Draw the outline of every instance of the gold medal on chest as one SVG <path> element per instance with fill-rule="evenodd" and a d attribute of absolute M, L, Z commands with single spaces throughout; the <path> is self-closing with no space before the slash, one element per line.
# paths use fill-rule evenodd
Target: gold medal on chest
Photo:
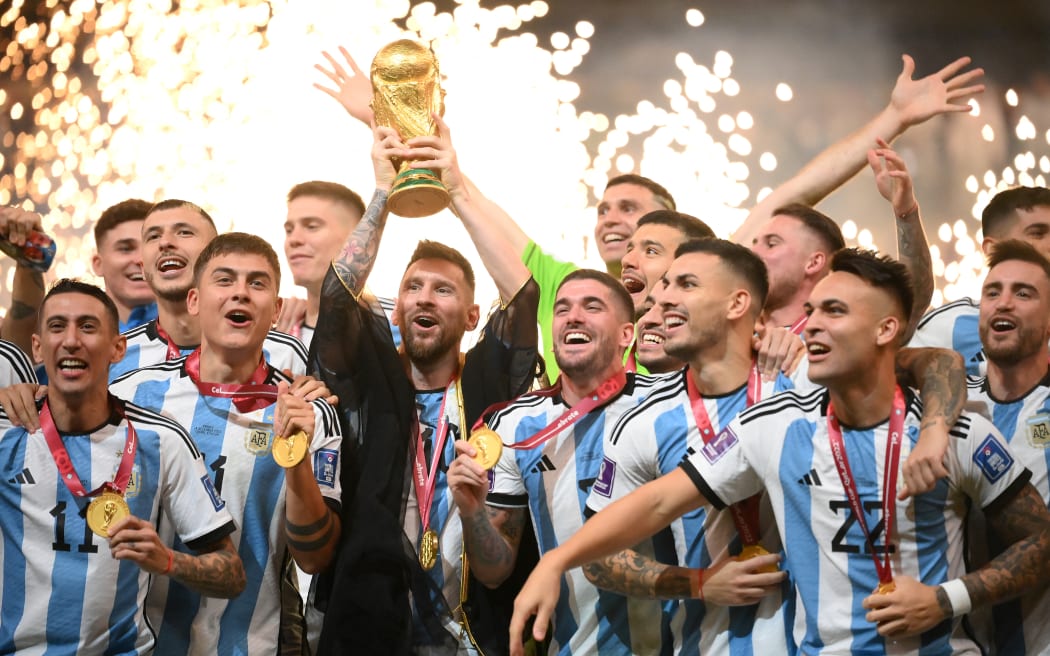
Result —
<path fill-rule="evenodd" d="M 437 532 L 428 528 L 424 533 L 421 539 L 419 547 L 419 562 L 423 569 L 427 571 L 433 569 L 437 562 L 439 550 L 439 544 Z"/>
<path fill-rule="evenodd" d="M 86 520 L 89 527 L 96 535 L 108 539 L 108 532 L 110 527 L 131 514 L 129 507 L 122 495 L 112 491 L 105 491 L 90 502 L 86 514 Z"/>
<path fill-rule="evenodd" d="M 303 459 L 307 451 L 308 444 L 308 440 L 304 431 L 299 431 L 288 436 L 279 436 L 274 438 L 272 448 L 272 454 L 275 461 L 278 465 L 284 468 L 290 468 L 300 463 Z"/>

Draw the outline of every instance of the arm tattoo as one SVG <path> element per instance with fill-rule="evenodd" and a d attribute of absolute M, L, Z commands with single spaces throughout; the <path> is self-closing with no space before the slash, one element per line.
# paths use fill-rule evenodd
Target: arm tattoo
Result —
<path fill-rule="evenodd" d="M 9 316 L 14 320 L 22 320 L 32 317 L 36 312 L 36 308 L 35 308 L 20 300 L 13 300 Z"/>
<path fill-rule="evenodd" d="M 898 251 L 900 260 L 907 268 L 911 275 L 915 301 L 910 311 L 914 321 L 909 322 L 908 337 L 912 334 L 919 318 L 928 306 L 935 286 L 932 269 L 932 258 L 919 213 L 917 209 L 897 221 Z"/>
<path fill-rule="evenodd" d="M 175 551 L 171 577 L 205 596 L 224 598 L 235 598 L 244 588 L 246 580 L 242 562 L 235 549 L 231 540 L 228 536 L 208 549 L 203 550 L 195 556 Z"/>
<path fill-rule="evenodd" d="M 1028 484 L 1003 507 L 995 512 L 986 512 L 989 524 L 1009 547 L 981 569 L 966 575 L 963 579 L 974 606 L 999 603 L 1017 596 L 1027 591 L 1043 588 L 1050 582 L 1050 513 L 1035 488 Z"/>
<path fill-rule="evenodd" d="M 633 597 L 652 599 L 674 599 L 689 598 L 691 593 L 691 570 L 658 562 L 633 550 L 625 550 L 617 554 L 583 566 L 583 570 L 588 580 L 597 587 Z"/>
<path fill-rule="evenodd" d="M 483 512 L 476 513 L 469 523 L 469 530 L 465 527 L 465 548 L 475 567 L 482 566 L 492 568 L 511 568 L 514 563 L 516 546 L 520 541 L 525 522 L 524 509 L 508 509 L 486 506 Z M 500 524 L 500 529 L 496 529 L 495 524 Z"/>
<path fill-rule="evenodd" d="M 327 507 L 323 516 L 317 521 L 307 525 L 301 525 L 293 523 L 286 518 L 285 523 L 288 546 L 294 550 L 301 552 L 308 551 L 317 551 L 323 549 L 333 540 L 335 526 L 331 519 L 331 511 Z M 316 534 L 324 529 L 323 534 L 313 539 L 302 539 Z"/>
<path fill-rule="evenodd" d="M 961 357 L 957 353 L 943 349 L 927 348 L 906 348 L 899 352 L 897 360 L 898 368 L 902 370 L 903 378 L 912 380 L 919 386 L 923 407 L 921 429 L 942 420 L 949 426 L 953 425 L 960 415 L 966 402 L 966 377 L 964 364 Z"/>
<path fill-rule="evenodd" d="M 333 263 L 333 268 L 348 290 L 355 294 L 360 294 L 374 263 L 388 214 L 386 207 L 387 192 L 376 190 L 363 216 Z"/>

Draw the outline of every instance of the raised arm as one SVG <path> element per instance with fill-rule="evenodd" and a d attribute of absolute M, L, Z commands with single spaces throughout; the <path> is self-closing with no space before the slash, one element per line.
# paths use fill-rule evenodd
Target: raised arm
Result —
<path fill-rule="evenodd" d="M 935 73 L 918 80 L 911 79 L 915 69 L 914 59 L 904 54 L 902 70 L 891 93 L 889 104 L 859 130 L 830 146 L 755 206 L 732 237 L 739 244 L 750 245 L 762 226 L 777 208 L 792 202 L 814 205 L 851 178 L 864 166 L 870 146 L 880 138 L 890 142 L 909 128 L 940 114 L 969 111 L 969 106 L 961 100 L 984 90 L 983 85 L 971 84 L 983 74 L 983 69 L 964 70 L 970 63 L 970 57 L 960 58 Z"/>
<path fill-rule="evenodd" d="M 3 338 L 14 343 L 27 354 L 32 354 L 32 335 L 37 330 L 38 312 L 45 293 L 44 274 L 19 263 L 16 267 L 12 284 L 11 305 L 3 323 L 2 332 Z M 0 234 L 17 246 L 23 245 L 30 231 L 43 231 L 41 216 L 34 212 L 29 212 L 17 207 L 0 207 Z"/>
<path fill-rule="evenodd" d="M 875 181 L 879 192 L 891 205 L 896 222 L 898 246 L 898 257 L 911 273 L 914 298 L 909 325 L 903 342 L 907 343 L 913 334 L 918 321 L 928 306 L 934 290 L 932 260 L 911 177 L 902 158 L 893 150 L 885 140 L 879 139 L 876 148 L 868 150 L 868 162 L 875 176 Z"/>
<path fill-rule="evenodd" d="M 396 132 L 392 128 L 377 127 L 373 130 L 374 138 L 372 157 L 376 180 L 376 190 L 362 217 L 332 264 L 334 270 L 348 292 L 356 297 L 360 294 L 374 265 L 380 241 L 388 216 L 386 201 L 397 171 L 390 159 L 403 156 L 406 149 Z"/>
<path fill-rule="evenodd" d="M 529 240 L 504 211 L 484 196 L 460 171 L 449 128 L 439 115 L 434 114 L 437 131 L 435 136 L 417 137 L 409 140 L 408 145 L 411 149 L 407 156 L 412 159 L 412 167 L 439 170 L 442 180 L 449 192 L 454 213 L 461 219 L 477 249 L 504 302 L 508 302 L 531 275 L 519 258 Z M 502 225 L 509 222 L 520 235 L 520 239 L 509 239 L 507 234 L 515 232 Z"/>

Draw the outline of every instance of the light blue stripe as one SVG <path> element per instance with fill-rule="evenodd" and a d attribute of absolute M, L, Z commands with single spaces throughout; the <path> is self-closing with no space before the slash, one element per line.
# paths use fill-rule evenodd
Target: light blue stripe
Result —
<path fill-rule="evenodd" d="M 784 543 L 787 550 L 784 565 L 792 582 L 797 588 L 806 612 L 806 632 L 803 647 L 807 653 L 815 654 L 820 652 L 824 646 L 818 623 L 820 608 L 820 559 L 816 556 L 821 552 L 811 527 L 812 503 L 810 486 L 798 485 L 796 472 L 810 470 L 813 466 L 813 444 L 814 424 L 804 420 L 798 420 L 786 429 L 778 475 L 784 494 Z"/>
<path fill-rule="evenodd" d="M 0 653 L 7 654 L 15 651 L 14 633 L 21 622 L 25 611 L 25 591 L 26 562 L 22 549 L 24 538 L 24 515 L 21 505 L 22 498 L 20 485 L 1 485 L 0 490 L 0 516 L 2 520 L 4 547 L 2 569 L 2 577 L 0 616 Z M 0 463 L 4 463 L 3 470 L 3 479 L 10 479 L 23 471 L 27 434 L 22 428 L 11 428 L 0 439 Z"/>

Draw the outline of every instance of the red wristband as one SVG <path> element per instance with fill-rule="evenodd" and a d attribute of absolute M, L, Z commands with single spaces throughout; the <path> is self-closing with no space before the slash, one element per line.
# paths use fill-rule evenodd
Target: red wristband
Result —
<path fill-rule="evenodd" d="M 704 602 L 703 585 L 705 574 L 705 568 L 698 568 L 694 571 L 696 571 L 697 579 L 697 584 L 696 593 L 693 597 L 697 597 Z"/>
<path fill-rule="evenodd" d="M 162 572 L 163 575 L 168 575 L 171 571 L 173 567 L 174 557 L 174 553 L 172 549 L 168 548 L 168 559 L 166 568 Z"/>

